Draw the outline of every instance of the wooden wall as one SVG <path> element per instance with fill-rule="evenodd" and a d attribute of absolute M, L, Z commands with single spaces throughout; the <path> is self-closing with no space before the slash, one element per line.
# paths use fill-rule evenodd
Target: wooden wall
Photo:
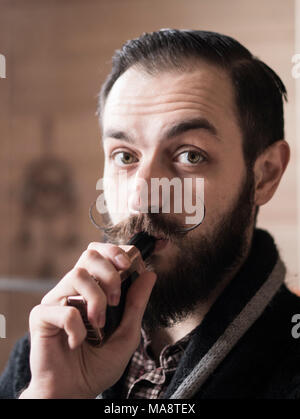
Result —
<path fill-rule="evenodd" d="M 0 277 L 30 279 L 43 282 L 46 290 L 49 278 L 59 279 L 70 269 L 89 242 L 100 239 L 99 232 L 89 223 L 88 207 L 96 197 L 96 181 L 102 175 L 103 163 L 97 119 L 95 115 L 98 90 L 110 68 L 111 55 L 122 43 L 145 32 L 168 27 L 212 30 L 225 33 L 236 38 L 278 72 L 289 90 L 289 103 L 286 108 L 286 134 L 294 153 L 296 147 L 295 114 L 295 81 L 291 76 L 291 58 L 294 52 L 294 1 L 268 0 L 209 0 L 84 0 L 0 0 L 0 52 L 7 57 L 7 79 L 0 79 L 1 198 L 0 213 L 1 232 L 0 247 Z M 296 159 L 293 154 L 291 164 L 275 198 L 260 211 L 259 224 L 269 229 L 275 235 L 292 275 L 297 269 Z M 7 289 L 0 292 L 0 312 L 7 317 L 7 339 L 0 339 L 0 372 L 14 343 L 26 330 L 29 310 L 40 301 L 42 292 L 20 292 Z M 35 174 L 42 170 L 49 189 L 41 191 L 36 183 L 34 192 L 29 185 L 38 180 Z M 55 200 L 57 207 L 55 218 L 42 209 L 36 214 L 34 204 L 52 205 Z M 62 196 L 69 196 L 66 203 Z"/>

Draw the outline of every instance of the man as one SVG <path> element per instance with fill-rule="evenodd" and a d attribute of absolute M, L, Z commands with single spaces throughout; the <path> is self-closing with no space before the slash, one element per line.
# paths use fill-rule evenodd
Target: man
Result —
<path fill-rule="evenodd" d="M 30 314 L 30 343 L 26 337 L 17 344 L 0 384 L 3 397 L 39 398 L 73 397 L 96 398 L 295 398 L 300 396 L 300 344 L 291 334 L 293 315 L 299 311 L 299 301 L 284 285 L 285 269 L 272 238 L 268 233 L 254 228 L 258 209 L 273 197 L 289 161 L 289 147 L 284 137 L 283 100 L 286 96 L 285 86 L 273 71 L 232 38 L 212 32 L 162 30 L 128 42 L 115 54 L 112 70 L 100 93 L 99 112 L 105 156 L 105 196 L 111 222 L 106 234 L 112 243 L 91 243 L 70 271 Z M 65 304 L 67 296 L 80 294 L 86 299 L 88 320 L 95 327 L 104 327 L 107 306 L 117 306 L 120 300 L 120 270 L 128 268 L 130 264 L 124 243 L 137 231 L 145 231 L 157 238 L 157 245 L 143 272 L 132 284 L 127 295 L 125 312 L 120 326 L 101 347 L 92 347 L 85 341 L 86 331 L 78 310 Z M 205 179 L 205 218 L 199 226 L 189 231 L 185 212 L 165 214 L 162 210 L 163 196 L 154 203 L 159 212 L 144 211 L 143 187 L 155 179 Z M 127 184 L 117 184 L 121 169 L 126 175 Z M 118 212 L 115 189 L 120 191 Z M 194 200 L 198 192 L 194 183 L 192 189 Z"/>

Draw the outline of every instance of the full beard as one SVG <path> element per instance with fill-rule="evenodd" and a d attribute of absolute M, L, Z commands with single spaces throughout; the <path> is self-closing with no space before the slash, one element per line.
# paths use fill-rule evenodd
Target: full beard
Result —
<path fill-rule="evenodd" d="M 158 328 L 170 327 L 186 318 L 201 303 L 205 302 L 221 281 L 237 270 L 243 261 L 249 249 L 249 228 L 252 224 L 254 204 L 254 175 L 249 173 L 242 185 L 238 199 L 232 207 L 215 225 L 210 235 L 202 236 L 195 234 L 177 232 L 182 227 L 165 215 L 150 213 L 134 215 L 127 220 L 113 226 L 108 226 L 105 230 L 105 234 L 108 241 L 118 244 L 125 244 L 130 237 L 138 231 L 144 231 L 151 235 L 168 238 L 177 251 L 171 266 L 166 270 L 158 269 L 160 254 L 150 256 L 146 262 L 147 269 L 155 271 L 158 276 L 143 317 L 143 328 L 149 333 Z"/>

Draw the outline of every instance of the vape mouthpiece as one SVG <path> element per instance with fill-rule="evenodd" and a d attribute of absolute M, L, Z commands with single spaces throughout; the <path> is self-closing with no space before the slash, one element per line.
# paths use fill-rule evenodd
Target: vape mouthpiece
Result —
<path fill-rule="evenodd" d="M 150 256 L 154 249 L 155 245 L 157 239 L 147 233 L 142 231 L 136 234 L 129 240 L 128 245 L 134 245 L 140 252 L 143 259 L 144 260 L 148 257 Z"/>

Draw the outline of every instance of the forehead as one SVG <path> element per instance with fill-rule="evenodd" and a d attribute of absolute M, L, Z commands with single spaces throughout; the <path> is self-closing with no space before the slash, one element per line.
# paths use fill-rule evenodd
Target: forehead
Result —
<path fill-rule="evenodd" d="M 220 130 L 233 128 L 237 126 L 234 93 L 230 78 L 225 71 L 211 64 L 204 62 L 199 62 L 188 71 L 163 71 L 154 75 L 150 75 L 138 67 L 132 67 L 124 73 L 114 84 L 107 98 L 103 113 L 102 125 L 104 132 L 106 128 L 146 130 L 148 127 L 160 129 L 165 125 L 173 122 L 177 122 L 181 119 L 200 117 L 205 118 Z"/>

